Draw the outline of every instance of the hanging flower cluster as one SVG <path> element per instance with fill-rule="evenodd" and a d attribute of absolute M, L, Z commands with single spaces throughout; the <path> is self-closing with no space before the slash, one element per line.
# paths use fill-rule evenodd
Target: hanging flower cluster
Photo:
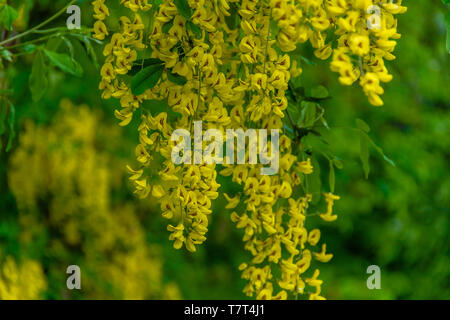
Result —
<path fill-rule="evenodd" d="M 224 194 L 231 212 L 231 219 L 239 229 L 243 229 L 245 247 L 252 255 L 251 261 L 240 266 L 243 278 L 249 281 L 243 292 L 261 299 L 286 299 L 288 295 L 309 294 L 309 299 L 322 299 L 318 268 L 309 272 L 312 261 L 327 262 L 332 258 L 324 243 L 317 249 L 321 235 L 319 229 L 307 229 L 305 224 L 312 196 L 303 180 L 314 170 L 306 153 L 297 151 L 302 139 L 289 133 L 286 127 L 295 128 L 288 110 L 290 81 L 302 74 L 298 47 L 309 40 L 318 58 L 327 59 L 332 55 L 331 69 L 340 73 L 341 83 L 349 85 L 359 80 L 372 105 L 380 105 L 380 88 L 378 82 L 390 80 L 382 60 L 392 58 L 393 43 L 389 38 L 396 38 L 394 14 L 405 11 L 398 0 L 395 9 L 385 0 L 375 2 L 383 5 L 380 30 L 370 30 L 365 23 L 369 16 L 366 10 L 376 1 L 354 0 L 164 0 L 151 4 L 146 0 L 124 0 L 122 6 L 119 27 L 104 48 L 105 62 L 101 70 L 102 97 L 119 99 L 121 108 L 114 113 L 122 126 L 128 125 L 135 116 L 139 118 L 139 143 L 135 150 L 138 166 L 127 166 L 137 196 L 143 198 L 152 197 L 159 200 L 162 216 L 170 221 L 167 228 L 175 248 L 186 247 L 190 252 L 205 241 L 211 214 L 211 202 L 219 196 L 217 172 L 233 181 L 241 190 L 233 195 Z M 202 134 L 208 129 L 217 129 L 225 135 L 226 129 L 279 129 L 279 172 L 275 175 L 261 175 L 261 164 L 233 164 L 235 159 L 228 159 L 220 166 L 195 152 L 182 155 L 193 163 L 175 165 L 170 157 L 177 142 L 170 138 L 175 129 L 185 129 L 194 136 L 197 129 Z M 104 0 L 97 0 L 93 2 L 96 21 L 94 26 L 96 39 L 105 39 L 109 33 L 103 22 L 109 13 Z M 325 221 L 334 221 L 338 216 L 331 211 L 337 195 L 324 193 L 327 211 L 318 215 Z M 274 157 L 275 143 L 271 138 L 265 146 L 258 145 L 258 150 Z M 151 100 L 160 101 L 159 108 L 145 108 Z M 196 127 L 196 121 L 202 121 L 202 127 Z M 276 269 L 282 276 L 273 276 Z M 250 156 L 246 151 L 245 157 L 248 163 Z"/>
<path fill-rule="evenodd" d="M 7 256 L 4 260 L 0 269 L 0 300 L 8 300 L 29 299 L 29 300 L 42 298 L 42 294 L 48 286 L 42 266 L 36 260 L 24 259 L 20 265 L 11 256 Z"/>
<path fill-rule="evenodd" d="M 98 112 L 93 112 L 87 105 L 75 105 L 65 98 L 61 103 L 61 108 L 50 125 L 42 126 L 28 120 L 19 137 L 19 145 L 12 155 L 8 168 L 8 183 L 17 202 L 21 232 L 20 245 L 25 249 L 32 250 L 33 254 L 50 256 L 42 266 L 32 260 L 25 260 L 21 266 L 15 266 L 7 256 L 4 268 L 0 268 L 0 297 L 5 299 L 17 297 L 31 299 L 39 298 L 38 293 L 45 291 L 47 280 L 59 275 L 70 264 L 69 253 L 74 251 L 78 252 L 77 264 L 82 265 L 84 270 L 83 289 L 87 297 L 131 299 L 152 299 L 157 298 L 176 299 L 180 297 L 178 287 L 172 283 L 164 283 L 163 263 L 158 246 L 148 243 L 136 206 L 111 197 L 123 178 L 122 163 L 105 151 L 113 147 L 120 138 L 117 126 L 106 125 Z M 41 235 L 52 230 L 62 230 L 48 241 L 40 241 Z M 109 285 L 107 289 L 101 286 L 106 280 Z M 39 246 L 35 246 L 39 241 L 44 242 Z"/>
<path fill-rule="evenodd" d="M 360 85 L 367 96 L 370 103 L 375 106 L 380 106 L 384 104 L 380 97 L 384 92 L 379 82 L 390 82 L 392 78 L 384 64 L 384 60 L 395 60 L 393 53 L 396 45 L 395 39 L 399 39 L 401 35 L 397 31 L 397 21 L 394 16 L 406 12 L 407 8 L 401 5 L 402 0 L 384 0 L 380 1 L 368 0 L 355 0 L 351 1 L 339 0 L 327 0 L 325 8 L 328 13 L 329 18 L 333 23 L 334 33 L 338 37 L 337 46 L 333 51 L 333 56 L 331 64 L 331 70 L 340 74 L 339 80 L 342 85 L 351 85 L 359 80 Z M 328 53 L 323 56 L 316 51 L 316 56 L 327 59 L 332 50 Z"/>

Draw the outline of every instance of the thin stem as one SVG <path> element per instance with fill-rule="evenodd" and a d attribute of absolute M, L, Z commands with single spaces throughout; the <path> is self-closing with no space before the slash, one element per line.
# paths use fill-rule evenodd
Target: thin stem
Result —
<path fill-rule="evenodd" d="M 8 47 L 8 51 L 9 50 L 22 47 L 27 45 L 32 44 L 39 42 L 44 41 L 48 39 L 57 36 L 53 34 L 51 35 L 46 36 L 36 39 L 21 43 L 11 46 Z"/>
<path fill-rule="evenodd" d="M 17 53 L 11 55 L 14 57 L 18 57 L 30 54 L 29 52 L 21 52 Z"/>
<path fill-rule="evenodd" d="M 268 19 L 268 32 L 266 42 L 265 52 L 264 63 L 263 70 L 264 68 L 264 74 L 266 69 L 266 64 L 268 52 L 268 46 L 270 39 L 271 30 L 270 26 L 272 13 L 272 9 L 271 8 L 270 13 Z"/>
<path fill-rule="evenodd" d="M 361 74 L 364 78 L 365 75 L 365 72 L 363 67 L 363 63 L 361 57 L 359 57 L 359 66 L 361 73 Z"/>
<path fill-rule="evenodd" d="M 301 141 L 297 141 L 297 126 L 295 125 L 294 124 L 293 120 L 287 108 L 285 109 L 287 110 L 285 110 L 292 127 L 294 138 L 294 142 L 298 142 L 298 143 Z"/>
<path fill-rule="evenodd" d="M 78 0 L 72 0 L 72 1 L 54 15 L 45 21 L 34 27 L 24 32 L 5 40 L 1 42 L 0 41 L 0 46 L 2 46 L 12 41 L 16 40 L 36 31 L 54 20 L 61 15 L 66 12 L 66 9 L 71 5 L 77 1 Z"/>
<path fill-rule="evenodd" d="M 67 30 L 67 28 L 65 27 L 54 27 L 56 28 L 52 28 L 41 30 L 36 30 L 32 32 L 34 33 L 50 33 L 54 32 Z"/>

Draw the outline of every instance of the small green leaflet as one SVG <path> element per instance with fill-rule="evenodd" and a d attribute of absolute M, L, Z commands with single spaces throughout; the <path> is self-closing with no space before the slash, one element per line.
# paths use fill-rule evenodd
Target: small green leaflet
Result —
<path fill-rule="evenodd" d="M 187 79 L 177 74 L 171 72 L 167 72 L 167 74 L 168 80 L 175 84 L 182 85 L 186 84 L 187 80 Z"/>
<path fill-rule="evenodd" d="M 30 45 L 25 45 L 23 48 L 25 52 L 30 53 L 32 53 L 37 50 L 38 47 L 37 46 L 33 44 L 28 44 Z"/>
<path fill-rule="evenodd" d="M 316 87 L 311 89 L 310 96 L 311 97 L 317 99 L 325 99 L 329 97 L 329 93 L 327 89 L 324 86 L 320 85 Z"/>
<path fill-rule="evenodd" d="M 0 13 L 0 25 L 4 26 L 7 30 L 12 31 L 12 26 L 14 22 L 18 17 L 18 14 L 16 10 L 12 7 L 6 4 L 5 4 L 1 10 Z"/>
<path fill-rule="evenodd" d="M 196 38 L 201 38 L 202 36 L 202 31 L 200 27 L 192 22 L 193 21 L 187 21 L 186 25 L 194 34 Z"/>
<path fill-rule="evenodd" d="M 360 119 L 356 119 L 356 123 L 358 128 L 359 129 L 367 133 L 371 132 L 370 131 L 370 128 L 368 124 L 364 121 Z"/>
<path fill-rule="evenodd" d="M 45 49 L 49 51 L 54 51 L 56 52 L 62 43 L 63 42 L 62 38 L 58 36 L 59 37 L 53 37 L 48 40 L 45 46 Z"/>
<path fill-rule="evenodd" d="M 304 101 L 302 101 L 301 105 L 302 109 L 301 114 L 298 125 L 303 127 L 306 128 L 311 127 L 314 125 L 316 118 L 316 103 L 312 102 Z"/>
<path fill-rule="evenodd" d="M 1 52 L 2 57 L 8 61 L 11 62 L 13 61 L 12 57 L 12 53 L 8 50 L 3 49 Z"/>
<path fill-rule="evenodd" d="M 40 49 L 36 54 L 33 62 L 31 74 L 29 80 L 29 85 L 32 96 L 33 101 L 36 102 L 40 100 L 44 95 L 47 90 L 48 86 L 47 71 L 47 67 L 45 63 L 45 58 L 43 53 Z"/>
<path fill-rule="evenodd" d="M 342 160 L 335 158 L 332 160 L 335 167 L 341 170 L 341 168 L 342 170 L 344 166 Z"/>
<path fill-rule="evenodd" d="M 83 37 L 83 42 L 84 42 L 87 54 L 90 56 L 95 67 L 98 69 L 100 68 L 99 65 L 96 52 L 95 51 L 88 37 L 86 36 Z"/>
<path fill-rule="evenodd" d="M 168 33 L 169 31 L 173 26 L 173 20 L 170 21 L 166 23 L 162 26 L 162 32 L 164 33 Z"/>
<path fill-rule="evenodd" d="M 271 35 L 273 35 L 275 37 L 279 34 L 280 28 L 278 25 L 278 21 L 274 21 L 276 20 L 271 19 L 270 24 L 270 31 Z"/>
<path fill-rule="evenodd" d="M 366 135 L 366 137 L 368 141 L 377 152 L 382 156 L 384 160 L 394 167 L 396 167 L 396 166 L 395 162 L 385 155 L 383 149 L 377 145 L 375 143 L 370 137 Z"/>
<path fill-rule="evenodd" d="M 192 14 L 192 10 L 189 5 L 187 1 L 188 0 L 174 0 L 174 2 L 180 14 L 185 18 L 189 20 L 191 18 Z"/>
<path fill-rule="evenodd" d="M 143 94 L 146 90 L 151 89 L 156 85 L 161 77 L 164 70 L 164 65 L 161 65 L 152 65 L 147 67 L 143 69 L 134 76 L 131 81 L 131 90 L 134 95 L 138 95 Z"/>
<path fill-rule="evenodd" d="M 366 180 L 370 172 L 370 168 L 369 157 L 370 159 L 369 150 L 369 144 L 383 157 L 383 159 L 394 167 L 397 165 L 394 162 L 384 154 L 382 148 L 375 144 L 375 143 L 368 135 L 370 128 L 367 123 L 360 119 L 357 119 L 356 122 L 358 127 L 360 142 L 360 157 Z"/>
<path fill-rule="evenodd" d="M 83 70 L 80 64 L 76 61 L 72 59 L 69 55 L 61 53 L 58 53 L 44 49 L 44 51 L 46 55 L 53 64 L 63 71 L 78 77 L 81 77 L 83 74 Z"/>
<path fill-rule="evenodd" d="M 232 8 L 236 9 L 231 11 L 229 16 L 225 16 L 225 21 L 229 29 L 233 30 L 237 28 L 239 23 L 238 14 L 238 12 L 233 4 Z"/>

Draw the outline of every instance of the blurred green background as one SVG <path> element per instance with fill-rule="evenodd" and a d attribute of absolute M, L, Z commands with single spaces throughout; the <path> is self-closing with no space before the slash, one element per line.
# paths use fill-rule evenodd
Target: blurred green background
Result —
<path fill-rule="evenodd" d="M 194 254 L 173 249 L 158 208 L 148 201 L 134 198 L 124 173 L 125 164 L 133 159 L 137 134 L 136 127 L 119 128 L 113 114 L 115 101 L 102 101 L 98 89 L 99 73 L 79 44 L 74 42 L 75 52 L 85 71 L 83 78 L 75 78 L 53 69 L 49 76 L 50 90 L 39 103 L 32 102 L 28 86 L 31 65 L 29 58 L 19 59 L 7 73 L 16 107 L 18 137 L 9 153 L 2 152 L 0 166 L 0 274 L 25 274 L 29 282 L 17 285 L 17 291 L 25 296 L 58 299 L 129 298 L 245 299 L 238 265 L 249 258 L 242 245 L 241 233 L 236 230 L 225 210 L 223 196 L 216 200 L 207 242 Z M 325 62 L 316 66 L 304 65 L 303 83 L 311 87 L 321 84 L 329 88 L 332 98 L 324 104 L 331 129 L 327 136 L 334 154 L 344 161 L 344 168 L 336 173 L 336 193 L 341 196 L 334 209 L 340 216 L 336 223 L 324 225 L 322 231 L 330 252 L 334 253 L 333 261 L 320 267 L 324 294 L 328 299 L 450 299 L 449 210 L 450 179 L 449 170 L 450 79 L 449 56 L 445 46 L 447 9 L 440 1 L 416 0 L 403 2 L 409 10 L 399 18 L 399 31 L 402 35 L 395 52 L 397 59 L 386 64 L 395 79 L 385 86 L 384 107 L 372 108 L 359 88 L 341 86 Z M 371 152 L 371 174 L 366 180 L 359 161 L 359 135 L 347 128 L 355 127 L 356 118 L 364 119 L 372 129 L 369 135 L 397 165 L 391 166 L 375 153 Z M 8 1 L 17 8 L 24 4 L 24 12 L 29 14 L 29 26 L 35 25 L 64 5 L 65 1 Z M 83 274 L 81 291 L 67 291 L 65 267 L 72 264 L 80 264 Z M 378 265 L 381 269 L 381 290 L 369 290 L 366 286 L 368 265 Z M 89 1 L 81 1 L 83 25 L 90 26 L 91 9 Z M 66 23 L 61 18 L 54 25 Z M 101 48 L 96 46 L 100 58 Z"/>

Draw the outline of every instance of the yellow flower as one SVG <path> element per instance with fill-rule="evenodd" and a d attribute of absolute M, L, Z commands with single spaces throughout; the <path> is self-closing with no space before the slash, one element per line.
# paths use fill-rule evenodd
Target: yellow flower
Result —
<path fill-rule="evenodd" d="M 97 0 L 93 2 L 92 3 L 92 4 L 94 8 L 94 16 L 93 14 L 94 19 L 99 20 L 105 20 L 108 15 L 109 17 L 109 10 L 107 6 L 105 5 L 104 0 Z"/>
<path fill-rule="evenodd" d="M 333 51 L 330 44 L 329 44 L 319 48 L 314 51 L 314 55 L 318 58 L 322 60 L 326 60 L 331 56 Z"/>
<path fill-rule="evenodd" d="M 239 204 L 240 200 L 240 199 L 239 195 L 237 195 L 233 198 L 229 197 L 225 192 L 224 195 L 224 196 L 228 202 L 228 203 L 225 208 L 228 209 L 232 209 L 236 207 Z"/>
<path fill-rule="evenodd" d="M 314 246 L 319 242 L 320 238 L 320 231 L 319 229 L 315 229 L 311 231 L 310 232 L 308 236 L 308 243 L 313 246 Z"/>
<path fill-rule="evenodd" d="M 322 251 L 319 253 L 313 253 L 314 258 L 319 261 L 324 263 L 328 262 L 333 258 L 333 254 L 327 254 L 326 251 L 326 244 L 322 244 Z"/>
<path fill-rule="evenodd" d="M 350 37 L 349 42 L 350 48 L 353 53 L 359 56 L 363 56 L 369 53 L 370 47 L 370 43 L 368 35 L 352 34 Z"/>
<path fill-rule="evenodd" d="M 241 266 L 242 277 L 248 281 L 244 289 L 245 294 L 263 299 L 286 299 L 288 294 L 304 293 L 306 284 L 315 287 L 315 292 L 310 294 L 310 299 L 321 299 L 321 280 L 317 279 L 318 274 L 304 281 L 301 277 L 311 266 L 311 248 L 319 243 L 321 236 L 319 229 L 307 229 L 315 215 L 308 215 L 312 195 L 307 193 L 302 176 L 314 173 L 311 160 L 299 161 L 305 154 L 298 137 L 288 138 L 285 125 L 293 120 L 288 114 L 290 81 L 302 74 L 300 60 L 294 59 L 302 49 L 301 44 L 309 41 L 318 59 L 325 60 L 332 56 L 329 69 L 338 74 L 340 84 L 349 86 L 358 81 L 371 104 L 382 105 L 380 82 L 389 82 L 392 78 L 383 61 L 395 59 L 393 52 L 398 37 L 395 15 L 404 11 L 400 0 L 397 7 L 381 1 L 381 28 L 367 28 L 367 7 L 374 4 L 372 0 L 302 0 L 298 1 L 270 0 L 266 7 L 254 0 L 187 1 L 193 15 L 187 21 L 173 0 L 163 0 L 150 19 L 141 19 L 142 13 L 152 7 L 146 0 L 123 0 L 120 4 L 133 12 L 119 18 L 119 29 L 104 48 L 105 62 L 101 72 L 102 98 L 119 98 L 121 109 L 114 112 L 122 126 L 129 124 L 138 108 L 140 113 L 150 111 L 139 108 L 148 100 L 168 101 L 165 113 L 153 109 L 138 120 L 139 143 L 135 151 L 140 170 L 129 170 L 137 195 L 148 196 L 150 190 L 160 205 L 162 216 L 169 220 L 170 239 L 178 250 L 184 245 L 188 251 L 195 252 L 197 246 L 205 241 L 212 210 L 212 201 L 219 196 L 218 173 L 234 183 L 239 190 L 234 197 L 224 194 L 227 203 L 224 208 L 233 210 L 230 217 L 238 229 L 242 229 L 244 246 L 249 253 L 249 263 Z M 201 136 L 209 129 L 216 129 L 225 134 L 228 129 L 261 128 L 280 131 L 279 145 L 273 137 L 266 146 L 258 146 L 259 151 L 273 155 L 279 146 L 278 174 L 271 176 L 262 175 L 261 164 L 233 164 L 227 157 L 220 173 L 212 162 L 212 156 L 201 156 L 203 163 L 173 165 L 171 155 L 176 145 L 171 139 L 173 129 L 184 129 L 192 134 L 197 128 L 193 123 L 202 120 Z M 151 58 L 161 60 L 164 71 L 154 86 L 139 96 L 134 96 L 130 90 L 133 69 L 147 47 L 151 47 Z M 94 32 L 97 38 L 107 38 L 107 30 L 102 21 L 108 15 L 101 0 L 94 2 L 96 22 Z M 324 195 L 327 206 L 326 212 L 318 215 L 326 222 L 338 219 L 333 212 L 334 201 L 340 198 L 330 193 Z M 331 259 L 324 249 L 314 255 L 320 262 Z M 237 23 L 232 26 L 225 18 L 237 9 Z M 281 270 L 281 278 L 273 279 L 271 270 L 277 264 Z M 276 281 L 283 290 L 277 294 L 272 289 Z M 199 159 L 200 151 L 194 150 L 193 160 Z M 245 159 L 250 160 L 251 152 L 244 152 Z"/>
<path fill-rule="evenodd" d="M 94 27 L 94 33 L 93 37 L 99 40 L 104 40 L 106 36 L 110 35 L 109 34 L 106 26 L 103 21 L 99 20 L 95 22 Z"/>
<path fill-rule="evenodd" d="M 297 163 L 297 167 L 300 172 L 304 174 L 312 174 L 313 172 L 313 167 L 312 167 L 310 158 L 307 159 L 307 160 L 300 162 Z"/>

